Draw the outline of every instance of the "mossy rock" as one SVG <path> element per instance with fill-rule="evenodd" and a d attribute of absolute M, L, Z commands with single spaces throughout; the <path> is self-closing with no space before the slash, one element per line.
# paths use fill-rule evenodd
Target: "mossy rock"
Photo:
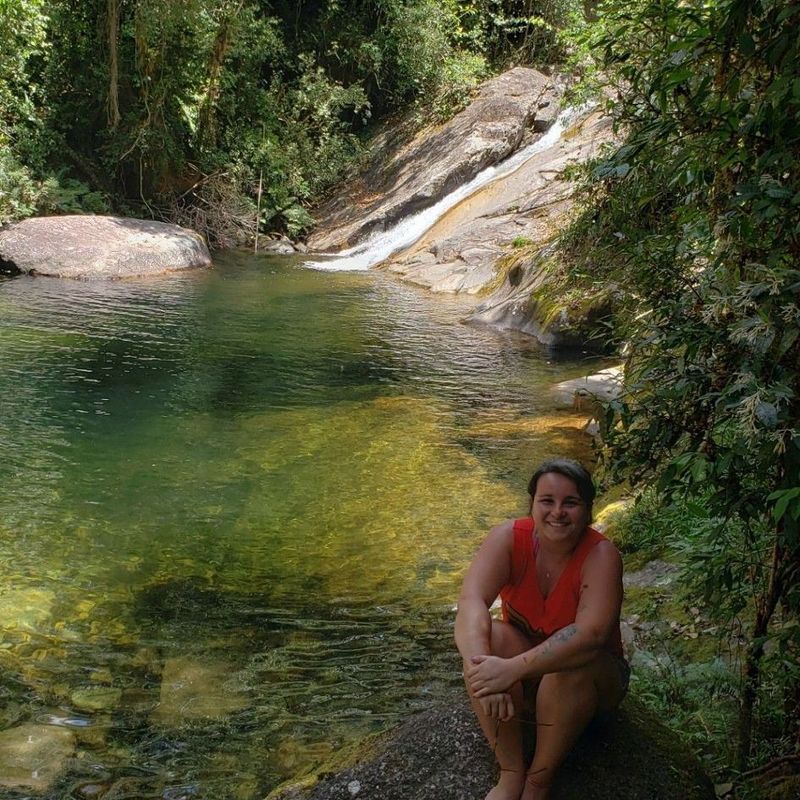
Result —
<path fill-rule="evenodd" d="M 484 796 L 494 783 L 494 764 L 492 756 L 466 702 L 454 697 L 452 704 L 417 714 L 388 736 L 357 764 L 331 773 L 326 769 L 295 784 L 280 788 L 270 795 L 270 800 L 350 800 L 354 798 L 390 800 L 475 800 Z M 688 749 L 633 698 L 628 698 L 618 712 L 592 725 L 582 737 L 560 771 L 553 796 L 562 800 L 583 797 L 607 800 L 715 800 L 712 784 Z"/>

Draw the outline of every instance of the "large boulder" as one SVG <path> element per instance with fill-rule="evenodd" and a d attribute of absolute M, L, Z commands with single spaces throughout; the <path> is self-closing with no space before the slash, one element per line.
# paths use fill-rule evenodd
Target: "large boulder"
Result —
<path fill-rule="evenodd" d="M 467 182 L 488 166 L 498 163 L 517 150 L 521 143 L 536 130 L 544 130 L 551 124 L 557 111 L 560 91 L 550 78 L 532 69 L 517 67 L 485 83 L 474 101 L 447 123 L 437 128 L 423 130 L 410 141 L 400 142 L 398 128 L 390 129 L 373 143 L 368 169 L 316 211 L 318 226 L 308 240 L 309 248 L 316 251 L 338 250 L 356 243 L 372 232 L 386 230 L 405 217 L 430 206 L 456 188 Z"/>
<path fill-rule="evenodd" d="M 313 778 L 278 788 L 269 796 L 269 800 L 467 800 L 483 797 L 495 781 L 493 758 L 466 702 L 459 700 L 450 705 L 416 715 L 377 745 L 369 757 L 354 766 L 330 774 L 323 771 L 315 782 Z M 596 800 L 714 800 L 714 788 L 691 753 L 634 699 L 628 698 L 620 710 L 601 723 L 595 723 L 582 737 L 560 770 L 555 787 L 557 797 L 564 799 L 590 797 Z"/>
<path fill-rule="evenodd" d="M 583 162 L 597 154 L 599 147 L 612 137 L 611 119 L 599 113 L 576 109 L 572 117 L 566 114 L 561 134 L 541 141 L 529 159 L 513 172 L 486 185 L 445 214 L 411 247 L 393 257 L 386 266 L 406 280 L 438 292 L 478 293 L 495 280 L 499 260 L 529 245 L 542 245 L 552 240 L 565 224 L 571 208 L 575 185 L 565 177 L 565 170 L 569 165 Z M 526 333 L 541 334 L 533 316 L 524 313 L 524 318 L 502 312 L 500 321 L 488 320 L 502 327 L 521 328 L 534 327 Z"/>
<path fill-rule="evenodd" d="M 117 279 L 153 275 L 175 270 L 210 266 L 210 254 L 201 236 L 191 230 L 162 222 L 104 216 L 70 215 L 30 218 L 0 229 L 0 271 L 79 279 Z"/>

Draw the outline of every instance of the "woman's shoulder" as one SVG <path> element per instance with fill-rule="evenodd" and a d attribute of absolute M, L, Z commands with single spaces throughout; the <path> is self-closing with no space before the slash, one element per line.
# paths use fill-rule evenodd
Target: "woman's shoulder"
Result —
<path fill-rule="evenodd" d="M 593 528 L 587 530 L 592 536 L 587 543 L 588 549 L 582 565 L 584 569 L 598 569 L 621 572 L 622 566 L 622 560 L 621 553 L 613 542 Z"/>

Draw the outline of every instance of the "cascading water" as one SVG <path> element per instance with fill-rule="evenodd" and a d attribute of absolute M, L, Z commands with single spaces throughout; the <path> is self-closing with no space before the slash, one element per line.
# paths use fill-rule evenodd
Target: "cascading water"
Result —
<path fill-rule="evenodd" d="M 554 123 L 543 136 L 534 143 L 520 150 L 501 163 L 486 168 L 468 182 L 447 195 L 432 206 L 402 220 L 390 230 L 374 233 L 358 244 L 324 260 L 305 261 L 304 265 L 310 268 L 333 271 L 363 271 L 384 261 L 395 253 L 408 247 L 418 240 L 450 209 L 480 189 L 496 180 L 509 176 L 537 154 L 555 145 L 575 120 L 590 110 L 590 104 L 577 107 L 570 107 L 561 112 Z"/>

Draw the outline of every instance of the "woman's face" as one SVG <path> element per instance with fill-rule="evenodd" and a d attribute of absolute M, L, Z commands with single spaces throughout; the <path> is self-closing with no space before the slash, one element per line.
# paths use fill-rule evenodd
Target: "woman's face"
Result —
<path fill-rule="evenodd" d="M 539 478 L 532 504 L 532 514 L 538 536 L 554 543 L 575 543 L 583 534 L 589 522 L 589 509 L 578 493 L 576 485 L 572 480 L 559 473 L 546 473 Z"/>

